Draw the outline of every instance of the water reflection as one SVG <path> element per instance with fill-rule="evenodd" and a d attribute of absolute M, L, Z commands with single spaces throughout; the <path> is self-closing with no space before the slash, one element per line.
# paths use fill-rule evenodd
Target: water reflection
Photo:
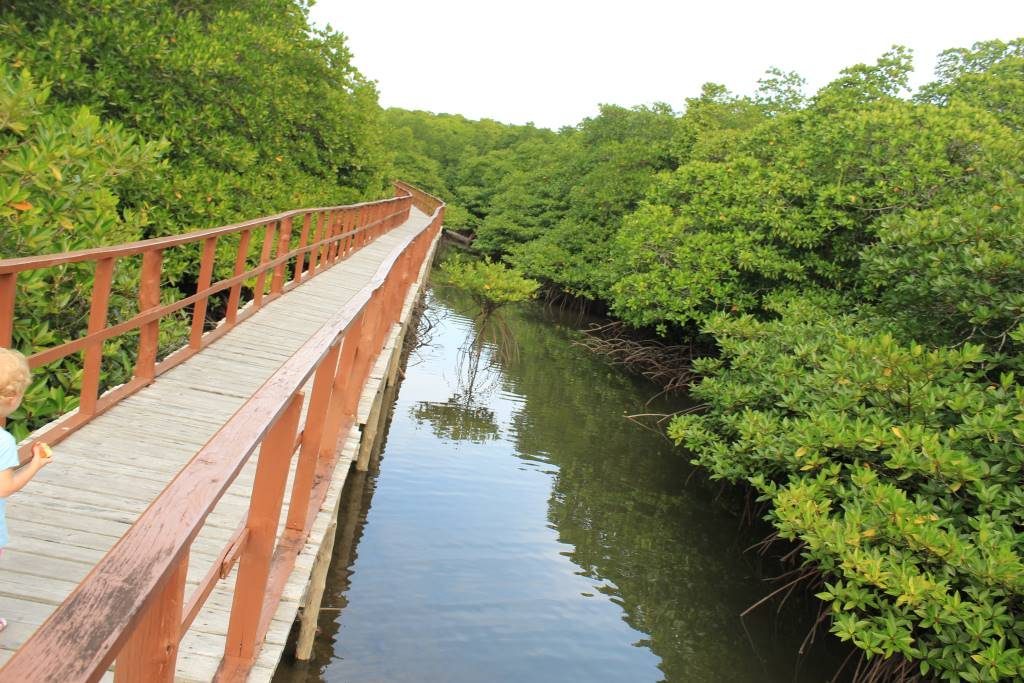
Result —
<path fill-rule="evenodd" d="M 495 412 L 486 406 L 475 403 L 471 398 L 457 393 L 444 402 L 421 401 L 412 406 L 410 414 L 417 423 L 429 425 L 436 438 L 454 441 L 470 441 L 479 443 L 500 438 L 500 429 L 495 418 Z"/>
<path fill-rule="evenodd" d="M 508 314 L 506 321 L 520 351 L 488 365 L 497 378 L 491 392 L 467 392 L 457 349 L 474 336 L 472 303 L 449 291 L 434 291 L 429 305 L 442 312 L 435 331 L 435 343 L 409 371 L 400 391 L 379 474 L 372 483 L 372 508 L 365 494 L 349 514 L 367 518 L 357 552 L 345 550 L 332 570 L 316 660 L 308 667 L 281 667 L 277 681 L 825 681 L 838 665 L 836 654 L 821 646 L 799 661 L 796 653 L 812 619 L 799 601 L 791 600 L 780 618 L 770 608 L 741 621 L 738 614 L 769 591 L 752 556 L 741 551 L 758 537 L 724 510 L 718 494 L 694 477 L 685 457 L 662 437 L 624 419 L 624 412 L 669 410 L 684 407 L 664 402 L 642 407 L 654 390 L 569 344 L 568 333 L 537 306 Z"/>

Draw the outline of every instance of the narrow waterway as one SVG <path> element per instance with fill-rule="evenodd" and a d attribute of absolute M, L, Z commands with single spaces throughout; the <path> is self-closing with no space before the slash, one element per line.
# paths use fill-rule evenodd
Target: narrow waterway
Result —
<path fill-rule="evenodd" d="M 740 619 L 740 613 L 773 589 L 762 577 L 779 571 L 745 550 L 764 531 L 742 528 L 718 489 L 694 474 L 686 456 L 660 435 L 624 418 L 627 413 L 670 411 L 684 406 L 664 402 L 644 406 L 656 390 L 571 344 L 571 330 L 539 305 L 510 310 L 488 336 L 506 343 L 486 345 L 479 359 L 466 347 L 476 333 L 472 304 L 453 291 L 436 289 L 428 294 L 428 312 L 420 327 L 430 327 L 431 344 L 414 352 L 398 395 L 380 464 L 362 491 L 348 491 L 342 505 L 350 520 L 339 520 L 338 549 L 328 580 L 314 660 L 306 664 L 283 661 L 275 681 L 630 682 L 663 681 L 827 681 L 840 662 L 832 642 L 821 636 L 802 658 L 797 653 L 813 618 L 806 600 L 793 597 L 778 615 L 773 604 Z"/>

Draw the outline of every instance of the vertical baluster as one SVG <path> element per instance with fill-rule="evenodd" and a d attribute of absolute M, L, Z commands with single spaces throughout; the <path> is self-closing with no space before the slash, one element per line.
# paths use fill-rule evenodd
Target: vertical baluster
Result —
<path fill-rule="evenodd" d="M 380 350 L 377 344 L 384 321 L 382 314 L 382 292 L 379 288 L 368 303 L 364 312 L 365 319 L 359 340 L 359 351 L 351 371 L 352 377 L 349 391 L 343 403 L 343 413 L 347 416 L 356 417 L 360 396 L 367 380 L 372 371 L 373 364 Z M 357 458 L 355 465 L 357 471 L 367 471 L 369 458 Z"/>
<path fill-rule="evenodd" d="M 338 217 L 339 227 L 339 234 L 343 236 L 351 229 L 352 209 L 345 209 L 340 212 Z M 345 236 L 341 238 L 338 243 L 335 261 L 344 260 L 347 256 L 347 248 L 348 240 Z"/>
<path fill-rule="evenodd" d="M 241 235 L 235 262 L 234 273 L 235 277 L 242 275 L 246 270 L 248 254 L 252 233 L 252 229 L 244 231 Z M 242 283 L 240 282 L 232 286 L 230 290 L 226 316 L 226 325 L 230 326 L 236 322 L 239 309 Z"/>
<path fill-rule="evenodd" d="M 330 215 L 331 233 L 332 237 L 337 237 L 344 233 L 343 222 L 344 224 L 345 209 L 338 211 L 331 211 Z M 342 239 L 336 239 L 331 245 L 329 253 L 329 264 L 333 265 L 339 257 L 342 243 Z"/>
<path fill-rule="evenodd" d="M 346 209 L 340 213 L 339 219 L 341 226 L 340 232 L 344 237 L 339 241 L 337 257 L 338 260 L 344 260 L 350 252 L 349 246 L 351 242 L 349 234 L 354 228 L 355 218 L 358 210 Z"/>
<path fill-rule="evenodd" d="M 302 434 L 302 442 L 295 474 L 293 480 L 287 523 L 287 528 L 295 530 L 304 530 L 308 526 L 307 511 L 330 401 L 340 353 L 341 343 L 336 343 L 330 349 L 316 370 L 313 387 L 305 424 Z"/>
<path fill-rule="evenodd" d="M 143 313 L 160 305 L 160 285 L 163 255 L 162 250 L 151 250 L 143 254 L 139 294 L 139 312 Z M 137 379 L 152 380 L 155 375 L 155 365 L 158 350 L 160 321 L 157 319 L 143 325 L 140 330 L 138 357 L 134 374 Z"/>
<path fill-rule="evenodd" d="M 324 228 L 324 240 L 331 240 L 335 233 L 334 212 L 330 210 L 324 212 L 323 216 Z M 321 269 L 330 267 L 334 246 L 334 242 L 329 242 L 322 248 L 319 266 Z"/>
<path fill-rule="evenodd" d="M 127 642 L 122 648 L 117 658 L 114 675 L 115 683 L 171 683 L 175 678 L 176 660 L 181 633 L 182 615 L 189 553 L 185 551 L 159 589 L 154 594 Z"/>
<path fill-rule="evenodd" d="M 115 261 L 112 257 L 97 261 L 94 275 L 87 335 L 91 335 L 105 329 L 107 321 L 109 300 Z M 89 342 L 84 354 L 83 372 L 80 395 L 79 412 L 84 415 L 94 415 L 96 407 L 101 373 L 103 341 Z"/>
<path fill-rule="evenodd" d="M 368 231 L 365 229 L 368 223 L 367 208 L 366 206 L 361 206 L 358 211 L 357 226 L 362 229 L 359 235 L 358 244 L 357 248 L 360 248 L 366 244 L 368 240 Z"/>
<path fill-rule="evenodd" d="M 328 241 L 321 249 L 321 255 L 318 267 L 322 269 L 328 268 L 331 264 L 331 256 L 333 248 L 333 243 L 329 241 L 334 236 L 333 211 L 328 210 L 322 214 L 324 229 L 324 239 Z"/>
<path fill-rule="evenodd" d="M 13 341 L 13 333 L 17 272 L 0 274 L 0 348 L 11 348 Z"/>
<path fill-rule="evenodd" d="M 372 369 L 373 363 L 379 351 L 379 347 L 376 343 L 383 322 L 382 307 L 383 293 L 382 289 L 378 289 L 373 294 L 370 300 L 367 304 L 359 344 L 361 356 L 354 370 L 355 384 L 359 389 L 354 407 L 358 406 L 358 396 Z"/>
<path fill-rule="evenodd" d="M 280 259 L 289 253 L 290 240 L 292 227 L 292 219 L 290 216 L 281 220 L 279 235 L 275 259 Z M 287 260 L 274 267 L 271 285 L 271 294 L 277 295 L 282 292 L 287 266 Z"/>
<path fill-rule="evenodd" d="M 360 352 L 359 343 L 363 322 L 365 312 L 352 321 L 344 335 L 341 352 L 334 378 L 332 390 L 319 445 L 318 457 L 328 457 L 337 446 L 342 429 L 348 427 L 351 423 L 345 419 L 350 414 L 345 411 L 350 402 L 349 395 L 355 395 L 357 402 L 361 387 L 357 387 L 354 380 L 354 370 Z"/>
<path fill-rule="evenodd" d="M 247 520 L 248 540 L 240 561 L 236 580 L 225 648 L 225 658 L 250 661 L 254 656 L 260 617 L 275 541 L 277 527 L 303 400 L 303 392 L 296 392 L 276 423 L 272 425 L 260 449 Z"/>
<path fill-rule="evenodd" d="M 351 209 L 346 209 L 343 214 L 342 219 L 342 232 L 345 236 L 342 240 L 339 246 L 341 258 L 347 258 L 351 251 L 352 242 L 354 238 L 351 233 L 355 229 L 356 225 L 357 210 Z"/>
<path fill-rule="evenodd" d="M 197 285 L 197 295 L 210 287 L 215 263 L 217 237 L 213 236 L 204 240 L 199 275 Z M 206 313 L 208 306 L 208 296 L 203 296 L 193 305 L 193 316 L 190 337 L 190 347 L 195 350 L 200 350 L 202 343 L 202 337 L 204 329 Z"/>
<path fill-rule="evenodd" d="M 262 304 L 266 280 L 266 274 L 265 265 L 270 259 L 271 250 L 276 229 L 276 224 L 270 223 L 265 226 L 264 239 L 261 252 L 259 271 L 255 288 L 253 304 L 254 309 L 259 309 Z"/>
<path fill-rule="evenodd" d="M 0 275 L 0 348 L 10 348 L 13 344 L 13 331 L 17 273 L 5 273 Z M 5 417 L 0 417 L 0 427 L 4 426 L 6 421 Z"/>
<path fill-rule="evenodd" d="M 321 267 L 324 259 L 325 247 L 321 246 L 311 252 L 310 257 L 310 276 L 314 275 L 317 270 Z M 315 233 L 314 244 L 317 244 L 323 240 L 325 236 L 326 227 L 325 212 L 318 212 L 316 220 L 316 229 Z"/>
<path fill-rule="evenodd" d="M 301 284 L 303 268 L 307 257 L 303 250 L 307 246 L 309 238 L 311 221 L 311 214 L 305 213 L 298 246 L 299 253 L 296 258 L 293 280 L 296 284 Z M 309 259 L 308 276 L 312 275 L 313 252 L 309 252 Z"/>

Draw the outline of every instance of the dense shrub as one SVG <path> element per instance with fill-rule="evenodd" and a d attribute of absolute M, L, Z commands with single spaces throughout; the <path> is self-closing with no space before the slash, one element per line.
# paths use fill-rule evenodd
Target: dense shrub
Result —
<path fill-rule="evenodd" d="M 835 112 L 817 106 L 780 116 L 735 139 L 732 153 L 720 161 L 695 160 L 657 178 L 643 207 L 627 218 L 612 250 L 622 259 L 610 299 L 616 316 L 640 326 L 664 323 L 684 325 L 719 310 L 760 311 L 764 297 L 776 289 L 794 286 L 825 286 L 850 290 L 862 285 L 861 250 L 878 240 L 882 218 L 956 203 L 961 195 L 995 184 L 1020 153 L 1014 134 L 985 112 L 962 104 L 941 108 L 888 98 Z"/>
<path fill-rule="evenodd" d="M 524 277 L 518 272 L 501 263 L 496 263 L 489 260 L 470 260 L 456 257 L 447 259 L 442 265 L 438 278 L 441 283 L 453 286 L 468 293 L 481 309 L 482 315 L 486 317 L 505 304 L 527 301 L 534 297 L 539 286 L 538 282 Z"/>
<path fill-rule="evenodd" d="M 1024 524 L 1024 428 L 1024 390 L 1003 359 L 974 344 L 933 348 L 897 341 L 873 322 L 837 312 L 843 302 L 804 295 L 770 303 L 779 318 L 771 321 L 721 314 L 710 317 L 706 330 L 717 338 L 722 355 L 695 363 L 706 376 L 692 392 L 709 407 L 705 414 L 675 417 L 669 431 L 716 478 L 752 484 L 770 506 L 768 516 L 782 537 L 800 542 L 803 559 L 824 574 L 825 588 L 818 596 L 832 604 L 832 631 L 872 656 L 902 655 L 946 680 L 996 680 L 1024 676 L 1024 617 L 1019 608 L 1024 586 L 1020 530 Z M 1024 341 L 1024 326 L 1009 333 L 1018 349 Z"/>
<path fill-rule="evenodd" d="M 48 84 L 36 81 L 26 67 L 14 71 L 0 58 L 0 148 L 0 252 L 5 257 L 80 249 L 140 239 L 149 218 L 146 209 L 124 209 L 117 194 L 125 183 L 144 182 L 155 177 L 164 165 L 160 156 L 166 145 L 159 142 L 144 142 L 118 124 L 102 121 L 85 107 L 67 108 L 50 101 Z M 89 266 L 73 265 L 26 272 L 19 275 L 13 339 L 14 347 L 31 351 L 53 346 L 85 333 L 90 307 L 92 272 Z M 49 365 L 36 375 L 22 406 L 12 417 L 12 431 L 19 439 L 33 426 L 76 406 L 82 373 L 75 357 Z M 126 263 L 115 271 L 110 306 L 110 320 L 115 323 L 131 317 L 136 312 L 137 264 Z M 105 379 L 109 384 L 125 381 L 134 362 L 127 337 L 108 341 Z M 176 325 L 167 324 L 164 336 L 175 334 Z"/>

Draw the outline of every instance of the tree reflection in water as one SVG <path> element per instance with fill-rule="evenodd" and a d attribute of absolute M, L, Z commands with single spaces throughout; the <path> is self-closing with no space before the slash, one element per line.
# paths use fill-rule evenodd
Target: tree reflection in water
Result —
<path fill-rule="evenodd" d="M 420 424 L 429 424 L 435 436 L 441 439 L 453 441 L 468 441 L 479 443 L 499 439 L 500 429 L 496 421 L 495 412 L 484 405 L 474 404 L 471 399 L 457 393 L 444 402 L 421 401 L 410 408 L 410 415 Z"/>

